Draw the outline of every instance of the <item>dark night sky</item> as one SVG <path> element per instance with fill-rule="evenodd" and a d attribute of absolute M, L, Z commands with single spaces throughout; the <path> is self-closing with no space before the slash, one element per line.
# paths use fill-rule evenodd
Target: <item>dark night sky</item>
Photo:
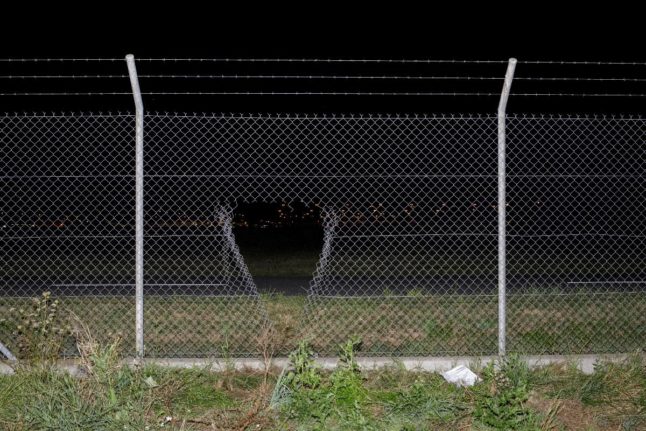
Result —
<path fill-rule="evenodd" d="M 519 59 L 516 77 L 562 76 L 646 78 L 646 66 L 567 66 L 522 64 L 529 60 L 644 61 L 640 28 L 624 16 L 615 18 L 612 11 L 603 11 L 603 17 L 593 20 L 581 12 L 572 20 L 561 7 L 559 14 L 541 18 L 541 11 L 522 14 L 513 19 L 490 18 L 478 12 L 470 17 L 439 9 L 414 17 L 413 11 L 404 10 L 405 19 L 393 11 L 389 20 L 353 19 L 351 14 L 330 8 L 316 13 L 322 22 L 318 23 L 304 11 L 291 11 L 309 19 L 286 18 L 285 22 L 268 18 L 262 21 L 223 10 L 199 18 L 196 10 L 172 11 L 173 19 L 156 17 L 152 10 L 141 16 L 122 15 L 116 7 L 101 13 L 116 19 L 100 26 L 94 19 L 56 20 L 38 20 L 30 16 L 16 15 L 4 29 L 0 57 L 100 57 L 121 58 L 128 52 L 138 57 L 263 58 L 415 58 L 507 60 L 511 55 Z M 144 101 L 148 111 L 203 112 L 496 112 L 497 97 L 349 97 L 149 96 Z M 175 64 L 139 63 L 139 73 L 219 74 L 458 75 L 503 77 L 505 64 L 484 65 L 318 64 Z M 220 90 L 259 91 L 456 91 L 499 92 L 502 81 L 395 81 L 349 81 L 149 80 L 141 79 L 142 91 L 216 91 Z M 512 96 L 508 112 L 573 112 L 644 113 L 646 98 L 524 98 Z M 0 112 L 61 111 L 132 110 L 132 100 L 127 96 L 36 98 L 2 97 Z M 646 82 L 587 83 L 577 82 L 538 82 L 516 81 L 512 92 L 549 92 L 646 93 Z M 129 91 L 128 79 L 32 82 L 0 81 L 0 91 Z M 121 74 L 126 72 L 125 63 L 100 63 L 14 65 L 1 64 L 2 74 Z"/>

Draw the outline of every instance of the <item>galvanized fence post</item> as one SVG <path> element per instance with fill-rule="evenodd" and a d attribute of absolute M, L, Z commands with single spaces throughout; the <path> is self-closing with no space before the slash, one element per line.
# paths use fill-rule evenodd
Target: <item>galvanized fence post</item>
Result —
<path fill-rule="evenodd" d="M 510 58 L 508 64 L 497 113 L 498 123 L 498 354 L 503 357 L 506 353 L 506 236 L 506 108 L 517 61 L 515 58 Z"/>
<path fill-rule="evenodd" d="M 135 287 L 136 309 L 136 320 L 135 324 L 136 334 L 136 354 L 138 358 L 143 358 L 144 354 L 144 297 L 143 293 L 144 285 L 144 236 L 143 219 L 144 215 L 143 196 L 144 189 L 143 188 L 144 179 L 143 174 L 143 136 L 144 108 L 135 64 L 134 55 L 128 54 L 126 59 L 131 85 L 135 105 L 136 125 L 136 145 L 135 149 L 136 157 L 135 181 L 136 197 L 135 236 Z"/>

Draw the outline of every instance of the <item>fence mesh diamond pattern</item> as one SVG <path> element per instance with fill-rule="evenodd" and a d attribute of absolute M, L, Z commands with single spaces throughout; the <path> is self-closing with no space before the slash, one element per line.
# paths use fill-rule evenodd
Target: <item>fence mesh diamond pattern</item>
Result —
<path fill-rule="evenodd" d="M 92 328 L 100 340 L 110 333 L 121 332 L 126 338 L 125 346 L 133 346 L 134 334 L 132 328 L 135 306 L 133 299 L 135 186 L 133 163 L 135 154 L 133 144 L 134 118 L 130 115 L 94 115 L 64 116 L 0 116 L 0 139 L 3 149 L 2 176 L 2 243 L 0 247 L 2 271 L 0 275 L 0 316 L 13 316 L 9 308 L 30 310 L 30 298 L 41 296 L 41 292 L 49 291 Z M 13 349 L 15 343 L 5 326 L 0 326 L 0 340 Z M 74 354 L 73 345 L 65 353 Z"/>
<path fill-rule="evenodd" d="M 148 356 L 259 355 L 259 339 L 272 322 L 236 242 L 232 222 L 238 204 L 255 201 L 301 201 L 322 207 L 324 236 L 320 258 L 308 292 L 297 338 L 307 338 L 321 355 L 334 353 L 338 344 L 354 334 L 363 337 L 365 355 L 479 355 L 496 353 L 498 328 L 497 121 L 496 116 L 224 115 L 147 114 L 145 118 L 144 215 L 145 346 Z M 524 353 L 593 353 L 629 351 L 644 347 L 646 320 L 644 201 L 644 122 L 641 118 L 509 116 L 507 146 L 508 350 Z M 134 254 L 135 184 L 134 119 L 132 115 L 24 116 L 2 116 L 0 126 L 4 157 L 2 175 L 2 261 L 0 313 L 7 316 L 9 308 L 26 306 L 29 298 L 49 290 L 82 319 L 99 338 L 120 330 L 134 351 Z M 0 326 L 0 340 L 12 349 L 16 341 L 6 326 Z"/>
<path fill-rule="evenodd" d="M 510 350 L 531 353 L 588 353 L 629 352 L 644 348 L 646 339 L 646 226 L 645 219 L 646 124 L 642 118 L 584 117 L 520 117 L 508 119 L 507 178 L 508 221 L 507 225 L 508 285 L 510 292 L 508 304 L 508 341 Z"/>

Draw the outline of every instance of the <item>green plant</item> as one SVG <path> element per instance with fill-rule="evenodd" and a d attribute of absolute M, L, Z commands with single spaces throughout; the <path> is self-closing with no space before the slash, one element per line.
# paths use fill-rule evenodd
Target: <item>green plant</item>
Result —
<path fill-rule="evenodd" d="M 447 421 L 452 420 L 457 418 L 460 411 L 464 410 L 463 402 L 460 398 L 456 389 L 443 383 L 436 385 L 429 384 L 423 376 L 418 376 L 411 385 L 400 389 L 394 392 L 395 396 L 385 402 L 386 410 L 390 415 L 414 419 Z"/>
<path fill-rule="evenodd" d="M 91 397 L 82 381 L 66 373 L 59 373 L 51 369 L 43 370 L 23 374 L 24 396 L 29 399 L 23 403 L 23 410 L 19 412 L 17 419 L 19 423 L 24 423 L 27 429 L 44 430 L 73 430 L 94 429 L 109 429 L 111 418 L 109 408 L 100 401 Z"/>
<path fill-rule="evenodd" d="M 360 368 L 356 360 L 356 353 L 361 349 L 362 342 L 361 338 L 357 336 L 353 336 L 347 341 L 339 346 L 339 360 L 338 369 L 343 371 L 343 370 L 358 374 L 360 373 Z"/>
<path fill-rule="evenodd" d="M 318 367 L 314 360 L 314 354 L 306 341 L 301 341 L 293 352 L 289 354 L 290 370 L 284 369 L 276 382 L 276 386 L 271 397 L 270 404 L 273 408 L 280 407 L 288 418 L 298 418 L 302 420 L 313 420 L 318 423 L 323 423 L 329 414 L 331 405 L 329 397 L 325 397 L 324 389 L 319 389 L 322 382 L 322 376 Z"/>
<path fill-rule="evenodd" d="M 68 320 L 61 311 L 60 300 L 52 298 L 51 292 L 43 292 L 40 297 L 32 298 L 29 306 L 17 308 L 11 308 L 9 311 L 11 318 L 3 323 L 9 326 L 17 342 L 17 356 L 22 360 L 36 362 L 50 362 L 59 358 L 65 346 L 66 342 L 70 340 L 72 329 Z"/>
<path fill-rule="evenodd" d="M 14 401 L 15 395 L 18 391 L 18 383 L 14 380 L 6 378 L 0 378 L 0 429 L 2 429 L 4 424 L 6 429 L 6 425 L 5 423 L 7 418 L 10 417 L 10 410 L 12 405 Z"/>
<path fill-rule="evenodd" d="M 510 354 L 502 359 L 498 373 L 504 375 L 508 379 L 511 386 L 525 386 L 529 388 L 532 377 L 532 373 L 527 363 L 516 354 Z"/>
<path fill-rule="evenodd" d="M 607 362 L 595 364 L 594 372 L 590 375 L 584 377 L 579 394 L 579 398 L 584 405 L 595 406 L 602 406 L 609 412 L 611 417 L 620 418 L 622 429 L 630 430 L 635 429 L 646 424 L 646 358 L 642 353 L 637 353 L 618 363 Z"/>
<path fill-rule="evenodd" d="M 171 378 L 159 383 L 149 369 L 138 366 L 130 367 L 123 363 L 120 352 L 121 339 L 115 336 L 110 343 L 100 344 L 94 339 L 86 326 L 77 318 L 74 324 L 82 372 L 78 375 L 72 376 L 48 362 L 31 363 L 17 368 L 11 397 L 3 408 L 0 417 L 0 429 L 67 430 L 142 430 L 149 423 L 159 422 L 152 412 L 152 405 L 166 406 L 173 395 L 181 385 Z M 2 393 L 2 384 L 0 384 L 0 396 Z"/>
<path fill-rule="evenodd" d="M 421 413 L 422 407 L 428 398 L 428 394 L 422 379 L 421 378 L 417 378 L 410 387 L 409 390 L 398 390 L 396 399 L 392 400 L 388 403 L 389 411 L 398 414 L 404 414 L 413 415 Z"/>
<path fill-rule="evenodd" d="M 315 388 L 319 386 L 321 382 L 321 375 L 317 365 L 314 359 L 314 354 L 306 341 L 301 341 L 298 345 L 297 349 L 290 354 L 289 359 L 292 370 L 287 372 L 283 380 L 283 384 L 292 390 L 297 390 L 303 388 Z"/>
<path fill-rule="evenodd" d="M 358 400 L 354 402 L 353 408 L 346 413 L 342 412 L 340 415 L 340 429 L 354 430 L 369 431 L 380 429 L 372 425 L 371 419 L 365 414 L 359 401 Z"/>
<path fill-rule="evenodd" d="M 337 408 L 349 410 L 356 410 L 365 401 L 367 392 L 363 385 L 360 367 L 356 360 L 356 354 L 360 349 L 362 342 L 360 338 L 355 336 L 351 338 L 340 346 L 339 355 L 339 361 L 336 369 L 330 377 L 331 388 Z"/>
<path fill-rule="evenodd" d="M 356 354 L 361 345 L 361 339 L 354 337 L 339 346 L 339 362 L 335 371 L 328 375 L 322 374 L 313 361 L 313 355 L 307 343 L 301 342 L 298 347 L 290 356 L 290 361 L 293 368 L 283 379 L 284 385 L 290 389 L 289 402 L 283 404 L 283 411 L 288 418 L 296 419 L 300 422 L 313 423 L 313 429 L 326 429 L 337 427 L 341 429 L 371 429 L 369 418 L 364 414 L 363 407 L 367 396 L 367 392 L 363 385 L 360 368 L 356 360 Z"/>
<path fill-rule="evenodd" d="M 583 404 L 592 406 L 601 404 L 609 389 L 606 384 L 607 372 L 607 367 L 603 364 L 599 363 L 595 365 L 595 371 L 589 376 L 585 377 L 580 387 L 578 396 Z"/>
<path fill-rule="evenodd" d="M 535 425 L 537 418 L 526 405 L 529 395 L 529 370 L 526 364 L 516 355 L 510 355 L 502 360 L 498 368 L 492 363 L 486 366 L 482 373 L 483 382 L 477 394 L 474 412 L 474 418 L 481 424 L 489 428 L 509 430 L 528 429 Z"/>

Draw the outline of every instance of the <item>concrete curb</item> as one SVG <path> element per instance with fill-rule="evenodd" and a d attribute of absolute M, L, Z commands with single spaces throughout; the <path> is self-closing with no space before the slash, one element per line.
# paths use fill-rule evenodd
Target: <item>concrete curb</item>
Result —
<path fill-rule="evenodd" d="M 381 357 L 363 357 L 357 358 L 359 365 L 365 370 L 374 370 L 391 366 L 399 366 L 411 371 L 440 372 L 448 370 L 456 366 L 461 365 L 475 368 L 497 360 L 498 356 L 456 356 L 454 357 L 401 357 L 397 358 Z M 221 372 L 229 369 L 260 371 L 265 370 L 267 364 L 260 358 L 148 358 L 142 361 L 132 358 L 126 358 L 123 362 L 129 365 L 142 363 L 174 368 L 207 368 L 215 372 Z M 595 363 L 600 361 L 613 362 L 619 362 L 627 358 L 628 354 L 608 354 L 606 355 L 526 355 L 521 357 L 532 368 L 553 364 L 562 364 L 569 363 L 574 365 L 584 373 L 589 374 L 593 372 Z M 57 366 L 75 375 L 82 375 L 84 371 L 76 358 L 58 361 Z M 334 369 L 338 361 L 337 357 L 320 357 L 315 360 L 324 369 Z M 288 365 L 289 361 L 286 357 L 271 358 L 269 367 L 282 369 Z M 9 362 L 0 362 L 0 374 L 13 374 L 14 371 Z"/>

